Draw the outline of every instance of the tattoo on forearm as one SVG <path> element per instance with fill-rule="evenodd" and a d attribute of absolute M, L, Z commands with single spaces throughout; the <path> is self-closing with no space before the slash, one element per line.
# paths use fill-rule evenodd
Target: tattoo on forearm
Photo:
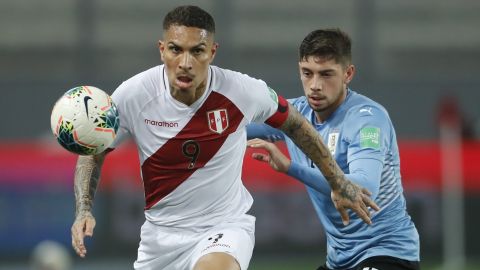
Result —
<path fill-rule="evenodd" d="M 89 156 L 80 156 L 77 162 L 75 173 L 74 187 L 76 203 L 76 217 L 92 210 L 93 202 L 94 197 L 100 177 L 100 168 L 103 162 L 103 158 L 99 157 Z"/>
<path fill-rule="evenodd" d="M 343 192 L 350 193 L 351 188 L 344 186 L 352 183 L 346 181 L 345 176 L 339 167 L 318 133 L 307 121 L 293 106 L 289 105 L 289 115 L 285 123 L 280 127 L 282 131 L 290 137 L 295 143 L 318 167 L 329 183 L 332 189 L 336 189 L 340 188 Z"/>

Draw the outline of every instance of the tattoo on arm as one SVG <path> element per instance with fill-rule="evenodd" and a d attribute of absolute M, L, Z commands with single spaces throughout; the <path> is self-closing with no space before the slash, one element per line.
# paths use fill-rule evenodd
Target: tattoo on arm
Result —
<path fill-rule="evenodd" d="M 77 217 L 91 211 L 93 205 L 93 201 L 100 177 L 101 166 L 102 166 L 105 154 L 101 154 L 96 156 L 79 156 L 76 166 L 74 182 L 74 187 L 76 207 L 76 212 L 75 216 Z"/>
<path fill-rule="evenodd" d="M 290 137 L 299 148 L 316 164 L 331 186 L 332 190 L 338 190 L 339 188 L 344 191 L 348 191 L 344 185 L 350 182 L 346 180 L 344 173 L 341 170 L 328 149 L 323 142 L 321 137 L 317 131 L 313 127 L 290 103 L 289 105 L 289 114 L 287 119 L 283 125 L 280 128 L 286 135 Z"/>

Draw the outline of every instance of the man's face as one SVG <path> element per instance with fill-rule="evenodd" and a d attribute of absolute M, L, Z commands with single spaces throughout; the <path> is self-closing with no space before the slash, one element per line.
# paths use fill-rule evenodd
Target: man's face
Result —
<path fill-rule="evenodd" d="M 333 59 L 329 59 L 316 56 L 309 56 L 306 58 L 299 62 L 300 77 L 303 85 L 304 92 L 309 104 L 314 111 L 319 112 L 332 112 L 342 103 L 346 96 L 347 85 L 353 77 L 354 71 L 354 67 L 352 64 L 345 67 Z"/>
<path fill-rule="evenodd" d="M 209 65 L 213 60 L 216 51 L 217 45 L 213 40 L 213 34 L 209 33 L 205 30 L 194 27 L 189 27 L 176 25 L 172 25 L 170 28 L 164 31 L 164 37 L 163 41 L 159 41 L 159 47 L 161 58 L 165 65 L 168 78 L 172 90 L 187 91 L 194 91 L 201 86 L 205 85 L 207 78 Z"/>

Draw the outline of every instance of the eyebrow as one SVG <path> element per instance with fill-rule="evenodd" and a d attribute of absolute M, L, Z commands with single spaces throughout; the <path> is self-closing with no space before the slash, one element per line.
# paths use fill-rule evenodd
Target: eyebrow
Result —
<path fill-rule="evenodd" d="M 204 46 L 207 46 L 206 42 L 203 42 L 203 41 L 191 47 L 192 48 L 196 48 Z M 183 47 L 177 44 L 173 41 L 169 41 L 168 44 L 169 45 L 173 45 L 177 47 L 183 48 Z"/>

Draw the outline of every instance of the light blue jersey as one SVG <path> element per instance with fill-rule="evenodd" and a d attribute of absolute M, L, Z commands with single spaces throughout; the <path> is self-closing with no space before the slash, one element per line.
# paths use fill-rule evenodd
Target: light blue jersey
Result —
<path fill-rule="evenodd" d="M 280 131 L 261 124 L 252 124 L 247 127 L 247 138 L 281 139 L 286 141 L 292 163 L 288 173 L 305 184 L 309 195 L 327 235 L 327 267 L 334 269 L 352 268 L 365 259 L 374 256 L 390 256 L 411 261 L 419 261 L 419 235 L 407 211 L 401 180 L 399 153 L 394 128 L 385 108 L 372 100 L 349 89 L 346 99 L 324 123 L 318 123 L 305 97 L 288 100 L 301 114 L 307 118 L 321 135 L 324 141 L 348 179 L 370 190 L 377 205 L 382 209 L 378 212 L 372 212 L 372 225 L 367 225 L 357 215 L 350 211 L 350 225 L 343 225 L 340 215 L 334 206 L 330 196 L 330 188 L 326 180 L 317 168 L 293 142 Z"/>

